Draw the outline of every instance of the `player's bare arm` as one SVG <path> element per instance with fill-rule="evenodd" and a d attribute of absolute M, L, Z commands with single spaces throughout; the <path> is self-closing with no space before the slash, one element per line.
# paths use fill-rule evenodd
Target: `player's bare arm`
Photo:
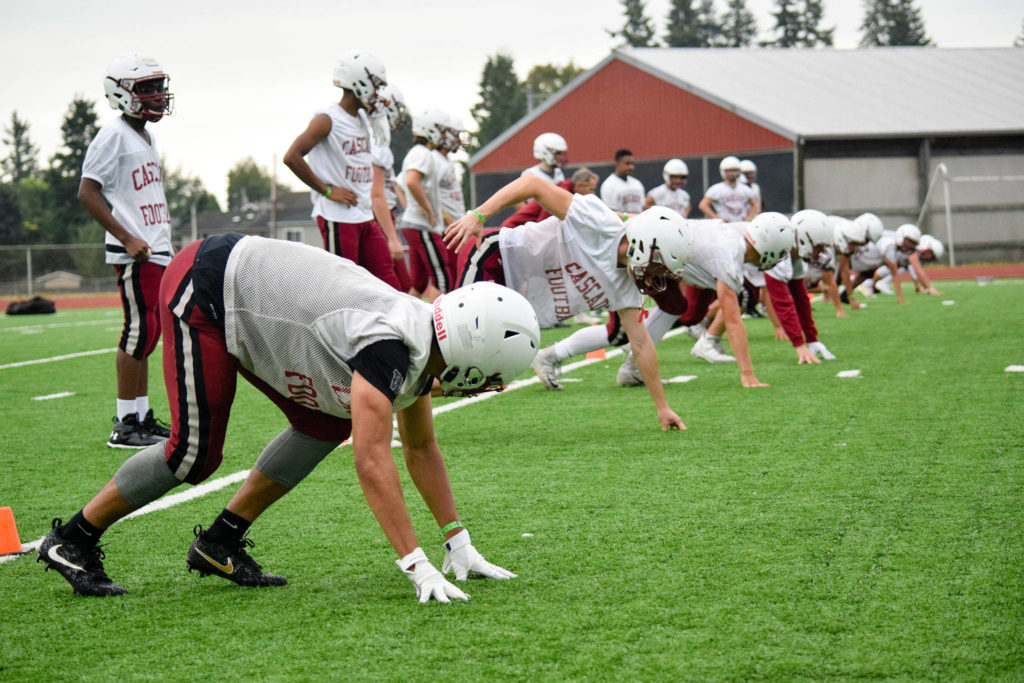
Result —
<path fill-rule="evenodd" d="M 445 463 L 434 434 L 430 396 L 423 396 L 410 406 L 398 413 L 398 428 L 402 439 L 404 456 L 408 472 L 421 496 L 433 515 L 440 529 L 459 519 Z M 445 539 L 453 536 L 461 529 L 452 527 L 445 534 Z"/>
<path fill-rule="evenodd" d="M 897 264 L 885 258 L 884 262 L 892 274 L 893 290 L 894 288 L 897 298 L 897 302 L 902 304 L 907 302 L 902 289 L 901 280 L 899 276 L 898 268 Z"/>
<path fill-rule="evenodd" d="M 822 281 L 827 292 L 829 298 L 834 305 L 836 310 L 836 317 L 841 318 L 847 317 L 840 300 L 834 272 L 830 271 L 822 271 Z"/>
<path fill-rule="evenodd" d="M 148 261 L 151 253 L 150 245 L 146 241 L 131 234 L 116 220 L 102 195 L 100 183 L 91 178 L 82 178 L 79 188 L 78 197 L 80 203 L 103 228 L 121 242 L 129 256 L 139 263 Z"/>
<path fill-rule="evenodd" d="M 758 201 L 755 197 L 751 197 L 749 201 L 750 209 L 745 220 L 750 221 L 760 212 L 760 206 Z"/>
<path fill-rule="evenodd" d="M 719 218 L 712 208 L 712 199 L 706 196 L 699 202 L 698 207 L 707 218 L 715 219 Z"/>
<path fill-rule="evenodd" d="M 750 356 L 746 330 L 741 315 L 737 294 L 723 282 L 717 281 L 717 295 L 723 317 L 731 348 L 741 372 L 741 382 L 744 387 L 751 388 L 768 386 L 756 378 Z"/>
<path fill-rule="evenodd" d="M 385 172 L 383 168 L 374 165 L 371 192 L 371 201 L 373 213 L 376 220 L 387 240 L 392 259 L 396 261 L 404 258 L 405 248 L 398 236 L 387 201 L 385 191 Z"/>
<path fill-rule="evenodd" d="M 639 308 L 627 308 L 616 311 L 627 334 L 632 352 L 640 374 L 656 407 L 659 420 L 663 431 L 670 429 L 687 429 L 678 415 L 669 407 L 660 376 L 659 363 L 655 346 L 641 320 Z"/>
<path fill-rule="evenodd" d="M 928 294 L 934 296 L 940 295 L 940 293 L 934 286 L 925 272 L 916 249 L 908 255 L 908 260 L 914 274 L 916 275 L 917 281 L 921 286 L 923 291 Z"/>
<path fill-rule="evenodd" d="M 543 208 L 561 220 L 565 218 L 573 199 L 573 194 L 530 173 L 516 179 L 499 190 L 475 210 L 485 220 L 504 209 L 529 199 L 536 199 Z M 445 244 L 459 252 L 482 231 L 483 223 L 472 211 L 450 225 L 445 234 Z"/>
<path fill-rule="evenodd" d="M 293 142 L 283 157 L 283 161 L 298 178 L 315 192 L 327 196 L 331 200 L 353 206 L 357 203 L 357 196 L 352 190 L 345 188 L 330 186 L 321 180 L 308 164 L 304 158 L 315 145 L 330 133 L 331 127 L 331 118 L 325 114 L 319 114 L 312 119 L 306 130 L 301 133 Z"/>
<path fill-rule="evenodd" d="M 419 546 L 405 504 L 397 468 L 390 450 L 392 431 L 392 404 L 384 394 L 359 374 L 354 372 L 351 385 L 352 427 L 352 439 L 356 472 L 366 499 L 379 524 L 399 557 L 404 557 Z"/>
<path fill-rule="evenodd" d="M 434 225 L 436 218 L 434 214 L 433 208 L 428 200 L 422 184 L 423 174 L 419 171 L 411 168 L 406 174 L 406 184 L 413 199 L 420 207 L 424 211 L 430 225 Z"/>
<path fill-rule="evenodd" d="M 859 310 L 861 306 L 860 302 L 854 298 L 850 262 L 850 257 L 845 254 L 838 254 L 838 263 L 841 282 L 844 286 L 850 305 L 853 310 Z"/>

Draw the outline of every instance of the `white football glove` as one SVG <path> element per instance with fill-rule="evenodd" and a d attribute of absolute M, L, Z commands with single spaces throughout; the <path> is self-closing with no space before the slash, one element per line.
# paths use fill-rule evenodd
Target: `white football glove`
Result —
<path fill-rule="evenodd" d="M 415 586 L 420 604 L 428 602 L 432 597 L 441 603 L 449 603 L 451 598 L 468 600 L 469 596 L 456 586 L 445 579 L 443 575 L 434 568 L 421 548 L 419 547 L 395 563 Z"/>
<path fill-rule="evenodd" d="M 445 575 L 454 570 L 455 579 L 459 581 L 465 581 L 471 571 L 488 578 L 497 579 L 507 579 L 516 578 L 517 575 L 501 567 L 490 563 L 472 546 L 468 530 L 464 529 L 444 543 L 445 555 L 442 566 L 442 571 Z"/>
<path fill-rule="evenodd" d="M 825 360 L 833 360 L 836 358 L 825 346 L 821 341 L 808 343 L 808 348 L 813 352 Z"/>

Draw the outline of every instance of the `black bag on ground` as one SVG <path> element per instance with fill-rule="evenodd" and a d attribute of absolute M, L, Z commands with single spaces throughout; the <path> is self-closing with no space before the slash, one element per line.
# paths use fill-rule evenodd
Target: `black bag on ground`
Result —
<path fill-rule="evenodd" d="M 36 296 L 31 299 L 18 301 L 11 301 L 8 305 L 6 311 L 6 315 L 33 314 L 52 314 L 56 312 L 56 307 L 54 302 L 40 296 Z"/>

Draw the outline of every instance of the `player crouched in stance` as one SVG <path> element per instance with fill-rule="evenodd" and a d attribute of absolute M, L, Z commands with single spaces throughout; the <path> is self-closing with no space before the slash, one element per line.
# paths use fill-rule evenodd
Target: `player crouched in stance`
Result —
<path fill-rule="evenodd" d="M 640 318 L 642 297 L 630 273 L 629 245 L 623 220 L 596 196 L 574 194 L 532 175 L 524 175 L 503 187 L 484 203 L 449 226 L 444 239 L 459 255 L 460 284 L 486 280 L 506 284 L 527 296 L 542 326 L 549 327 L 576 314 L 604 308 L 615 312 L 638 360 L 639 371 L 646 381 L 663 430 L 684 428 L 682 421 L 668 405 L 659 376 L 657 353 Z M 516 227 L 484 230 L 484 222 L 499 211 L 528 199 L 534 199 L 552 215 L 548 218 Z M 541 381 L 551 388 L 553 372 L 541 368 Z"/>
<path fill-rule="evenodd" d="M 804 280 L 809 265 L 819 269 L 827 268 L 831 260 L 830 248 L 833 241 L 834 232 L 824 213 L 809 208 L 793 215 L 791 220 L 796 236 L 796 254 L 790 253 L 774 267 L 763 273 L 771 304 L 769 311 L 776 329 L 776 339 L 789 339 L 795 349 L 799 364 L 820 362 L 818 356 L 829 361 L 835 358 L 818 338 L 806 286 Z"/>
<path fill-rule="evenodd" d="M 264 450 L 232 500 L 207 530 L 197 526 L 187 557 L 187 567 L 249 586 L 285 585 L 285 578 L 264 572 L 248 553 L 247 529 L 264 510 L 298 484 L 330 452 L 351 434 L 356 471 L 368 504 L 399 557 L 398 566 L 413 583 L 420 601 L 469 598 L 434 568 L 419 545 L 406 508 L 396 466 L 391 455 L 392 415 L 396 413 L 407 469 L 445 537 L 444 570 L 462 581 L 471 571 L 497 580 L 516 576 L 486 561 L 474 548 L 459 518 L 443 458 L 435 439 L 429 392 L 435 377 L 446 394 L 469 395 L 502 388 L 531 363 L 539 343 L 539 326 L 530 304 L 514 291 L 489 283 L 475 284 L 442 296 L 431 305 L 397 291 L 352 262 L 306 245 L 228 233 L 189 245 L 169 265 L 160 291 L 160 312 L 164 326 L 164 369 L 172 415 L 171 438 L 164 444 L 151 445 L 126 461 L 98 494 L 65 525 L 57 518 L 39 550 L 39 560 L 60 573 L 80 595 L 109 596 L 127 592 L 105 575 L 98 539 L 111 524 L 184 482 L 198 485 L 219 467 L 238 373 L 259 389 L 284 412 L 290 424 Z"/>

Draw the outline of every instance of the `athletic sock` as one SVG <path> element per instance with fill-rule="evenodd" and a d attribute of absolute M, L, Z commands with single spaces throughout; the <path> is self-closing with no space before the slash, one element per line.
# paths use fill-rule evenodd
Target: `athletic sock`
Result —
<path fill-rule="evenodd" d="M 74 542 L 97 543 L 100 537 L 105 530 L 97 527 L 90 523 L 85 519 L 82 511 L 79 511 L 65 524 L 58 528 L 58 535 L 63 539 L 67 541 Z"/>
<path fill-rule="evenodd" d="M 138 414 L 136 399 L 127 400 L 118 398 L 116 401 L 116 412 L 117 418 L 120 422 L 127 416 L 131 414 Z"/>
<path fill-rule="evenodd" d="M 557 360 L 562 361 L 572 357 L 605 347 L 609 344 L 606 326 L 602 325 L 593 325 L 581 329 L 555 344 L 555 353 Z"/>
<path fill-rule="evenodd" d="M 140 396 L 136 398 L 136 409 L 140 422 L 145 419 L 146 414 L 149 409 L 149 404 L 148 395 L 146 396 Z"/>
<path fill-rule="evenodd" d="M 241 538 L 251 525 L 251 522 L 245 520 L 236 514 L 231 512 L 225 508 L 208 529 L 204 531 L 204 537 L 207 541 L 214 542 L 221 542 L 230 539 L 234 539 Z"/>

